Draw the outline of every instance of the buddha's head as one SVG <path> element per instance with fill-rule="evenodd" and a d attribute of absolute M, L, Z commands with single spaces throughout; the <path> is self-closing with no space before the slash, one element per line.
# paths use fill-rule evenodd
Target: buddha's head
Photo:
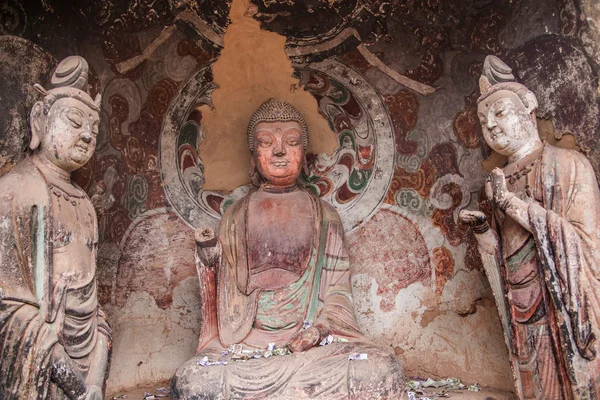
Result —
<path fill-rule="evenodd" d="M 525 146 L 529 146 L 540 141 L 538 133 L 535 114 L 538 104 L 535 95 L 522 84 L 515 82 L 510 68 L 495 56 L 488 56 L 485 61 L 483 74 L 480 79 L 481 95 L 478 100 L 478 115 L 485 140 L 492 149 L 501 154 L 509 157 Z"/>
<path fill-rule="evenodd" d="M 253 155 L 252 164 L 252 172 L 256 168 L 263 181 L 275 186 L 287 186 L 295 184 L 301 173 L 305 158 L 305 153 L 308 143 L 308 130 L 306 122 L 298 110 L 286 102 L 273 99 L 269 99 L 260 106 L 252 116 L 247 131 L 249 148 Z"/>
<path fill-rule="evenodd" d="M 85 165 L 91 158 L 95 149 L 99 123 L 100 95 L 93 100 L 87 91 L 88 63 L 80 56 L 71 56 L 61 61 L 54 72 L 51 79 L 52 89 L 46 90 L 36 83 L 35 88 L 44 95 L 43 99 L 35 103 L 30 114 L 30 126 L 32 135 L 30 143 L 30 150 L 67 172 L 71 172 Z"/>

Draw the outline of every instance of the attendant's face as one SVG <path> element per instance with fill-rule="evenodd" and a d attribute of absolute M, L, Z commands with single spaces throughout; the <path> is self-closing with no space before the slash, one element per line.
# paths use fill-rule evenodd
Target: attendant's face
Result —
<path fill-rule="evenodd" d="M 40 145 L 40 155 L 65 171 L 71 172 L 83 166 L 91 159 L 96 147 L 96 137 L 98 133 L 99 113 L 77 99 L 69 98 L 63 98 L 56 101 L 52 106 L 46 119 L 46 129 Z"/>
<path fill-rule="evenodd" d="M 299 123 L 292 121 L 290 122 L 262 122 L 256 125 L 255 129 L 254 152 L 255 163 L 261 176 L 268 182 L 277 186 L 285 186 L 295 183 L 301 172 L 302 165 L 304 154 L 303 150 L 302 129 Z"/>
<path fill-rule="evenodd" d="M 521 148 L 538 139 L 537 127 L 534 121 L 535 117 L 533 113 L 529 113 L 519 98 L 514 92 L 506 90 L 500 90 L 481 101 L 478 106 L 478 115 L 481 125 L 484 138 L 490 147 L 497 152 L 506 156 L 511 156 Z"/>

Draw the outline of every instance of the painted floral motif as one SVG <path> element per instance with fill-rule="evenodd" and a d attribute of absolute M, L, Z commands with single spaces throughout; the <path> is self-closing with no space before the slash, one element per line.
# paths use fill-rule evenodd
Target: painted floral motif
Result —
<path fill-rule="evenodd" d="M 447 174 L 451 174 L 462 175 L 459 170 L 459 166 L 457 160 L 457 153 L 456 149 L 452 143 L 446 142 L 434 146 L 429 153 L 428 158 L 437 171 L 437 176 L 440 178 Z"/>
<path fill-rule="evenodd" d="M 148 194 L 148 184 L 143 176 L 139 175 L 135 175 L 129 178 L 127 192 L 124 198 L 125 206 L 128 211 L 128 215 L 131 220 L 133 220 L 138 216 L 144 213 L 147 209 L 146 202 Z"/>
<path fill-rule="evenodd" d="M 386 197 L 386 203 L 392 204 L 396 203 L 394 197 L 397 190 L 408 188 L 414 189 L 423 198 L 429 197 L 429 193 L 436 179 L 436 170 L 431 161 L 426 159 L 422 163 L 420 169 L 415 172 L 409 172 L 403 168 L 399 167 L 395 171 L 390 188 Z"/>
<path fill-rule="evenodd" d="M 440 232 L 453 246 L 461 245 L 466 228 L 465 228 L 458 224 L 457 215 L 458 210 L 460 210 L 460 205 L 465 203 L 463 200 L 464 196 L 464 192 L 460 185 L 454 182 L 448 182 L 447 184 L 441 185 L 440 194 L 444 196 L 450 203 L 450 205 L 445 204 L 443 208 L 436 208 L 431 217 L 433 226 L 439 228 Z"/>
<path fill-rule="evenodd" d="M 408 134 L 416 125 L 418 119 L 419 107 L 419 103 L 415 94 L 406 90 L 402 90 L 398 94 L 386 97 L 386 104 L 389 110 L 391 116 L 395 134 L 396 142 L 396 148 L 399 153 L 406 155 L 415 155 L 418 149 L 418 143 L 408 139 Z"/>

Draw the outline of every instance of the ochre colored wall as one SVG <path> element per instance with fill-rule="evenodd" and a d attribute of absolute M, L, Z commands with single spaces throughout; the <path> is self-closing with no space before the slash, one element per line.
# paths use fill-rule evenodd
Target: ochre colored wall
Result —
<path fill-rule="evenodd" d="M 310 134 L 308 151 L 315 154 L 326 153 L 330 154 L 337 145 L 335 137 L 324 118 L 319 114 L 315 98 L 305 91 L 298 87 L 298 79 L 294 79 L 292 65 L 284 50 L 286 38 L 275 33 L 261 30 L 259 22 L 245 15 L 248 8 L 248 1 L 232 1 L 232 6 L 230 14 L 231 22 L 224 37 L 225 46 L 213 68 L 214 82 L 220 87 L 213 92 L 212 106 L 202 106 L 202 125 L 206 133 L 206 138 L 200 146 L 200 156 L 205 165 L 205 180 L 204 189 L 230 191 L 241 185 L 250 183 L 249 175 L 250 157 L 246 137 L 246 129 L 251 116 L 261 103 L 270 98 L 274 98 L 286 101 L 295 106 L 305 118 L 309 128 Z"/>

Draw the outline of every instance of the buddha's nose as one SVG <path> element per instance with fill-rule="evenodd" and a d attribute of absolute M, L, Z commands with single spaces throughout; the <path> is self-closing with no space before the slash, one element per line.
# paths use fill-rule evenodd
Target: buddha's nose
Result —
<path fill-rule="evenodd" d="M 274 149 L 274 151 L 273 153 L 278 156 L 281 156 L 286 154 L 285 147 L 283 144 L 284 143 L 278 143 Z"/>
<path fill-rule="evenodd" d="M 85 141 L 84 142 L 89 144 L 92 140 L 92 137 L 91 132 L 87 131 L 82 132 L 82 133 L 80 136 L 81 140 Z"/>

